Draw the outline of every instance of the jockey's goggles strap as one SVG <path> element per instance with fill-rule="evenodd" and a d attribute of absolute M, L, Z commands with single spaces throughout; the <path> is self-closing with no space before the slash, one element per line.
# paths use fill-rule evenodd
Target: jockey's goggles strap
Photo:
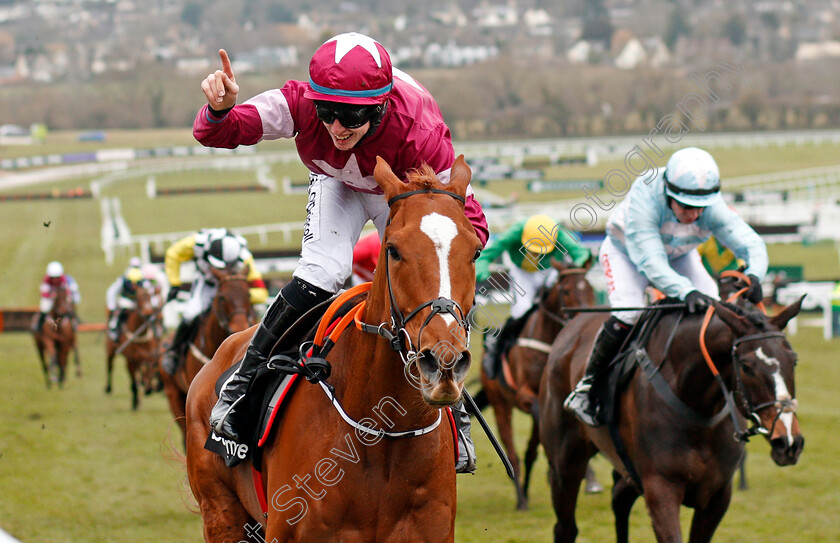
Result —
<path fill-rule="evenodd" d="M 666 177 L 665 182 L 666 188 L 675 193 L 690 196 L 705 196 L 720 192 L 720 186 L 719 184 L 713 187 L 706 189 L 692 189 L 682 188 L 669 182 Z"/>
<path fill-rule="evenodd" d="M 396 196 L 395 196 L 388 200 L 388 206 L 390 207 L 395 202 L 413 195 L 429 193 L 449 195 L 464 204 L 465 204 L 465 198 L 452 192 L 439 189 L 429 188 L 405 192 Z"/>

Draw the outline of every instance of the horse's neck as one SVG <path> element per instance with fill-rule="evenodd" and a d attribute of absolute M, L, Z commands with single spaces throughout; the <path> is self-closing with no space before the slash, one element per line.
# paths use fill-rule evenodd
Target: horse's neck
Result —
<path fill-rule="evenodd" d="M 701 319 L 693 319 L 688 322 L 683 322 L 667 353 L 668 358 L 663 365 L 663 371 L 677 396 L 699 413 L 709 415 L 719 411 L 725 400 L 720 386 L 699 347 Z M 731 337 L 728 327 L 718 320 L 713 320 L 705 334 L 705 343 L 711 358 L 725 383 L 729 386 L 729 377 L 731 373 L 731 357 L 729 351 L 731 347 Z M 667 336 L 671 333 L 670 327 L 666 326 Z M 659 354 L 653 360 L 663 360 Z"/>
<path fill-rule="evenodd" d="M 345 377 L 337 394 L 346 408 L 364 416 L 369 416 L 373 408 L 387 404 L 397 411 L 397 417 L 390 416 L 395 426 L 383 429 L 397 431 L 420 428 L 434 422 L 438 415 L 438 410 L 430 407 L 423 401 L 419 388 L 408 379 L 406 368 L 399 354 L 391 348 L 388 341 L 378 335 L 361 331 L 354 327 L 348 327 L 346 340 L 337 346 L 342 352 L 343 365 L 352 360 L 348 366 L 339 370 Z M 366 308 L 362 320 L 370 325 L 390 324 L 390 306 L 385 303 L 388 299 L 387 291 L 378 295 L 372 291 L 366 303 Z"/>
<path fill-rule="evenodd" d="M 195 341 L 200 349 L 211 356 L 226 338 L 229 334 L 217 317 L 214 308 L 207 315 L 198 332 L 195 337 Z"/>

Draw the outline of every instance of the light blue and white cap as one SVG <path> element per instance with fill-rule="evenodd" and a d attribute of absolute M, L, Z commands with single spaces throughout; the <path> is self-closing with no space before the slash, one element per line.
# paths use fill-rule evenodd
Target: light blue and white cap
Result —
<path fill-rule="evenodd" d="M 689 147 L 676 152 L 670 157 L 664 173 L 665 189 L 666 194 L 686 206 L 699 207 L 706 207 L 721 199 L 720 190 L 720 175 L 718 167 L 714 159 L 707 151 L 694 147 Z"/>

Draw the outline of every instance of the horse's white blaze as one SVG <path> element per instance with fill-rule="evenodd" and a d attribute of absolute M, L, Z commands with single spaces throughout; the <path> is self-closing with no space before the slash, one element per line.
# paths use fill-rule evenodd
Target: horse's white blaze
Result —
<path fill-rule="evenodd" d="M 774 370 L 772 375 L 775 383 L 776 399 L 779 401 L 790 401 L 792 397 L 788 390 L 780 371 L 780 363 L 776 358 L 768 356 L 764 353 L 760 346 L 755 353 L 757 357 Z M 786 431 L 786 437 L 789 444 L 793 443 L 792 427 L 794 412 L 786 411 L 780 415 L 780 419 Z"/>
<path fill-rule="evenodd" d="M 439 297 L 451 299 L 451 281 L 449 263 L 449 255 L 453 241 L 457 234 L 457 227 L 451 218 L 436 213 L 432 213 L 421 218 L 420 229 L 432 240 L 439 263 L 439 274 L 440 278 Z M 444 315 L 444 320 L 448 325 L 455 321 L 451 315 Z"/>

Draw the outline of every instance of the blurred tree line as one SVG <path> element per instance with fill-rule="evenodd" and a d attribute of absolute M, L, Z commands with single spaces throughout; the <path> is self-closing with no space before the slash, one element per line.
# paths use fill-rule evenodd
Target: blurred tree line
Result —
<path fill-rule="evenodd" d="M 709 100 L 702 123 L 705 131 L 773 130 L 840 127 L 840 106 L 836 76 L 840 71 L 840 60 L 830 60 L 757 67 L 746 65 L 740 73 L 726 72 L 713 65 L 688 70 L 677 68 L 621 70 L 610 66 L 573 65 L 561 60 L 551 62 L 501 57 L 495 60 L 456 69 L 413 69 L 409 72 L 434 94 L 456 139 L 531 138 L 649 133 L 669 113 L 681 117 L 677 107 L 691 92 L 708 97 L 698 83 L 712 70 L 716 70 L 730 86 L 719 85 L 712 90 L 720 100 Z M 84 82 L 47 85 L 25 84 L 0 86 L 0 99 L 4 105 L 3 123 L 25 124 L 44 123 L 52 130 L 121 129 L 167 127 L 189 127 L 204 101 L 199 85 L 205 74 L 180 75 L 164 65 L 149 65 L 127 74 L 109 74 Z M 281 86 L 288 79 L 306 79 L 306 66 L 280 72 L 236 74 L 241 87 L 240 102 L 264 90 Z M 737 66 L 736 58 L 721 60 Z M 699 129 L 684 119 L 693 132 Z"/>

